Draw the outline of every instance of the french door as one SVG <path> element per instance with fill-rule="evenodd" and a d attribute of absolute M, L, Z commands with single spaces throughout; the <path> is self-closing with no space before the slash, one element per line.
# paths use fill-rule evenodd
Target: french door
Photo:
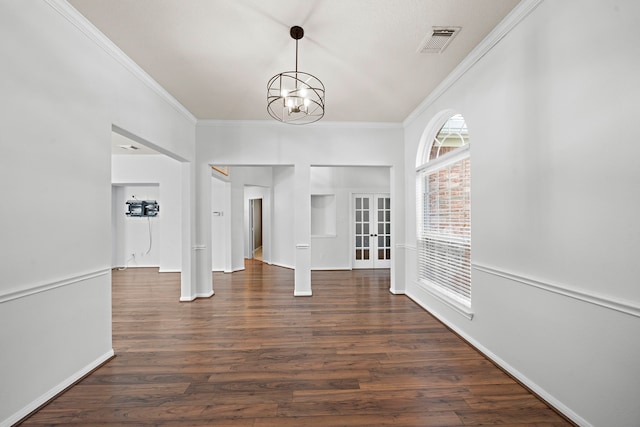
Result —
<path fill-rule="evenodd" d="M 391 209 L 390 198 L 388 194 L 353 194 L 354 243 L 353 248 L 353 268 L 390 268 L 391 250 Z"/>

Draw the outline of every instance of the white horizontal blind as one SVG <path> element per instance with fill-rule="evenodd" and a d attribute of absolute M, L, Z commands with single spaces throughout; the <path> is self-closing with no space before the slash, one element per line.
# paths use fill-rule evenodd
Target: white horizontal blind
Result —
<path fill-rule="evenodd" d="M 471 257 L 470 200 L 470 161 L 468 147 L 458 150 L 452 161 L 439 162 L 418 172 L 418 200 L 419 213 L 418 248 L 419 280 L 428 285 L 435 285 L 445 294 L 470 308 L 471 293 L 470 261 Z"/>

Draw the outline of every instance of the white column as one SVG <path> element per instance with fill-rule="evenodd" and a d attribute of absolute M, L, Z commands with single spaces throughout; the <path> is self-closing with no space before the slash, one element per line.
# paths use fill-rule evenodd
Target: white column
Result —
<path fill-rule="evenodd" d="M 196 293 L 195 297 L 211 297 L 214 293 L 212 279 L 211 226 L 211 167 L 206 163 L 198 163 L 196 174 L 196 235 L 195 244 L 193 248 L 196 261 Z"/>
<path fill-rule="evenodd" d="M 195 276 L 196 266 L 194 253 L 192 253 L 196 231 L 195 222 L 195 175 L 193 163 L 187 162 L 182 162 L 181 167 L 182 210 L 181 208 L 182 239 L 181 294 L 180 301 L 192 301 L 196 296 L 196 283 Z"/>
<path fill-rule="evenodd" d="M 404 246 L 396 243 L 405 241 L 404 222 L 400 219 L 404 217 L 404 195 L 402 186 L 404 178 L 403 175 L 403 169 L 396 166 L 390 168 L 390 182 L 391 212 L 391 224 L 392 228 L 391 239 L 392 255 L 390 271 L 390 292 L 394 294 L 405 294 L 405 288 L 404 270 L 406 253 Z"/>
<path fill-rule="evenodd" d="M 224 205 L 227 213 L 224 219 L 225 232 L 223 244 L 225 245 L 225 273 L 233 273 L 233 264 L 232 251 L 233 239 L 231 219 L 232 218 L 231 187 L 231 182 L 225 182 L 224 196 L 225 200 Z"/>
<path fill-rule="evenodd" d="M 311 241 L 310 234 L 310 165 L 308 164 L 296 164 L 294 174 L 294 199 L 293 203 L 294 213 L 294 233 L 296 245 L 295 252 L 294 296 L 312 296 L 311 281 L 311 254 L 310 245 Z"/>

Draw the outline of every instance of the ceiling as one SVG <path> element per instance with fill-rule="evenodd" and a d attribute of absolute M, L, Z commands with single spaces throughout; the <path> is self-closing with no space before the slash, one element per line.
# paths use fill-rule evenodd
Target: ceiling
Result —
<path fill-rule="evenodd" d="M 295 69 L 295 41 L 289 36 L 289 27 L 299 24 L 306 33 L 299 44 L 299 70 L 314 74 L 324 83 L 326 90 L 326 121 L 402 122 L 465 57 L 517 4 L 516 0 L 67 0 L 81 13 L 193 114 L 199 119 L 234 120 L 271 120 L 266 110 L 266 83 L 273 75 Z M 418 48 L 435 26 L 454 26 L 463 28 L 443 53 L 436 54 L 418 53 Z"/>

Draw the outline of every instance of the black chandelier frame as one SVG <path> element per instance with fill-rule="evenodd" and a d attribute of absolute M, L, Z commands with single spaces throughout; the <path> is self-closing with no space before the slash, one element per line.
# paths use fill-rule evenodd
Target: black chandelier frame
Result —
<path fill-rule="evenodd" d="M 322 82 L 312 74 L 304 72 L 298 70 L 298 42 L 304 35 L 304 30 L 298 25 L 290 28 L 290 35 L 296 42 L 295 70 L 282 72 L 272 77 L 267 84 L 267 111 L 272 118 L 281 122 L 292 124 L 306 124 L 316 122 L 324 116 L 325 108 L 325 88 Z"/>

